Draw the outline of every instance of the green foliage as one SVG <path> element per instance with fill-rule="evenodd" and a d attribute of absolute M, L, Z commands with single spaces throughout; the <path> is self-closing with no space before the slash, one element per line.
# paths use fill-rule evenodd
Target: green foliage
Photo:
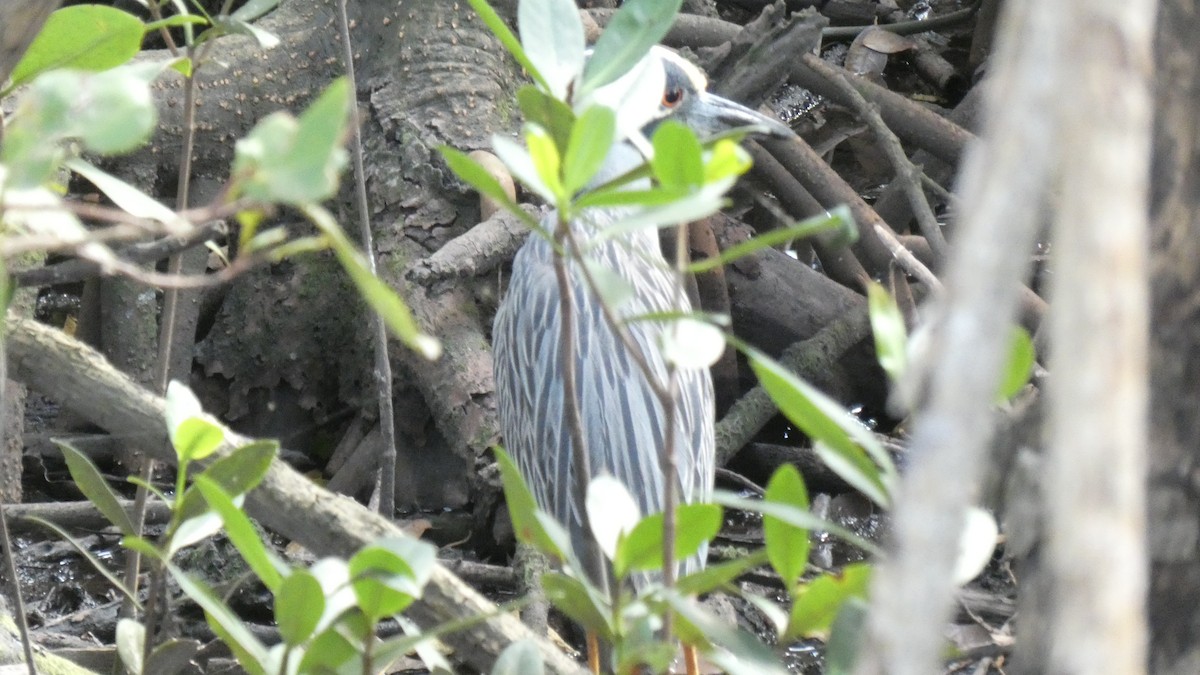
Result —
<path fill-rule="evenodd" d="M 907 365 L 907 331 L 903 317 L 895 300 L 879 283 L 871 282 L 868 286 L 868 305 L 870 321 L 874 337 L 878 362 L 893 382 L 899 382 L 903 376 Z"/>
<path fill-rule="evenodd" d="M 815 449 L 825 464 L 858 490 L 884 508 L 889 507 L 892 487 L 897 479 L 896 469 L 890 457 L 872 433 L 835 401 L 789 372 L 779 364 L 760 352 L 746 347 L 745 352 L 760 382 L 784 415 L 813 441 Z"/>
<path fill-rule="evenodd" d="M 0 91 L 0 97 L 8 94 L 11 89 L 26 83 L 41 74 L 56 69 L 70 69 L 86 71 L 103 71 L 126 63 L 138 52 L 146 27 L 137 17 L 120 10 L 100 5 L 79 5 L 60 9 L 52 13 L 12 72 L 10 88 Z"/>
<path fill-rule="evenodd" d="M 279 446 L 275 442 L 256 441 L 218 455 L 172 505 L 171 525 L 157 543 L 136 535 L 113 492 L 90 461 L 71 446 L 62 446 L 74 479 L 84 492 L 125 534 L 122 544 L 166 569 L 190 598 L 203 608 L 211 628 L 227 644 L 247 673 L 295 673 L 364 672 L 365 655 L 374 648 L 378 657 L 392 658 L 424 644 L 437 634 L 374 643 L 377 623 L 403 611 L 421 594 L 437 563 L 434 546 L 407 538 L 382 539 L 345 561 L 329 557 L 306 569 L 289 566 L 270 551 L 240 505 L 245 493 L 253 489 L 266 474 Z M 254 573 L 275 598 L 275 619 L 284 643 L 267 647 L 208 584 L 179 567 L 172 559 L 179 550 L 217 531 L 220 525 Z M 167 410 L 168 435 L 182 445 L 175 450 L 180 464 L 180 487 L 188 464 L 202 457 L 221 453 L 225 432 L 220 426 L 207 420 L 195 397 L 178 383 L 172 383 Z M 156 647 L 144 667 L 141 662 L 145 629 L 139 623 L 126 620 L 118 630 L 119 649 L 128 666 L 144 672 L 165 672 L 166 665 L 185 657 L 195 645 L 173 641 Z M 88 557 L 121 591 L 129 592 L 97 559 Z"/>
<path fill-rule="evenodd" d="M 79 141 L 84 150 L 105 154 L 128 152 L 145 142 L 153 131 L 157 119 L 149 84 L 163 70 L 160 64 L 133 64 L 96 73 L 59 70 L 46 72 L 32 82 L 24 93 L 7 123 L 0 158 L 4 170 L 0 180 L 6 188 L 30 189 L 39 187 L 51 179 L 68 156 L 63 144 L 69 140 Z"/>
<path fill-rule="evenodd" d="M 544 661 L 536 644 L 528 640 L 521 640 L 512 643 L 504 649 L 491 670 L 491 675 L 543 675 L 545 671 L 544 666 Z"/>
<path fill-rule="evenodd" d="M 826 636 L 840 608 L 851 598 L 865 598 L 870 575 L 870 566 L 855 562 L 838 571 L 822 573 L 802 588 L 795 596 L 784 639 L 790 640 L 802 637 Z"/>
<path fill-rule="evenodd" d="M 303 205 L 324 201 L 334 195 L 338 185 L 338 176 L 347 163 L 347 154 L 342 145 L 347 135 L 351 114 L 349 84 L 345 78 L 339 78 L 330 84 L 320 96 L 297 118 L 283 111 L 268 116 L 255 125 L 243 140 L 237 141 L 232 169 L 236 187 L 235 194 L 257 202 Z"/>
<path fill-rule="evenodd" d="M 1025 329 L 1019 326 L 1013 326 L 1008 358 L 1003 372 L 999 390 L 999 398 L 1003 401 L 1008 401 L 1017 395 L 1029 382 L 1036 360 L 1036 350 L 1031 336 Z"/>
<path fill-rule="evenodd" d="M 583 96 L 598 88 L 613 82 L 633 68 L 653 45 L 658 44 L 667 33 L 673 23 L 683 0 L 628 0 L 611 19 L 606 30 L 597 41 L 593 49 L 593 55 L 584 69 L 579 95 Z"/>
<path fill-rule="evenodd" d="M 137 530 L 119 502 L 117 495 L 88 457 L 68 443 L 61 441 L 54 441 L 62 451 L 73 481 L 89 501 L 114 525 L 126 536 L 133 534 Z"/>
<path fill-rule="evenodd" d="M 661 569 L 664 563 L 664 538 L 663 533 L 664 517 L 662 513 L 654 513 L 640 520 L 622 541 L 618 543 L 613 562 L 614 573 L 618 579 L 626 578 L 631 572 L 648 571 Z M 680 505 L 677 510 L 676 534 L 673 549 L 675 559 L 680 560 L 696 554 L 702 545 L 706 544 L 716 536 L 722 523 L 723 510 L 715 504 L 693 503 Z"/>
<path fill-rule="evenodd" d="M 792 589 L 804 571 L 808 559 L 809 549 L 808 529 L 791 524 L 770 514 L 763 514 L 763 528 L 766 551 L 772 566 L 780 576 L 786 589 Z M 798 471 L 792 465 L 783 465 L 772 475 L 765 492 L 765 501 L 786 504 L 805 511 L 809 507 L 807 491 Z"/>
<path fill-rule="evenodd" d="M 845 206 L 838 206 L 825 214 L 809 218 L 787 227 L 774 229 L 723 250 L 719 256 L 693 262 L 687 267 L 690 273 L 697 274 L 719 268 L 762 249 L 774 247 L 792 240 L 801 239 L 832 231 L 840 233 L 842 238 L 852 243 L 857 237 L 857 229 L 849 209 Z"/>
<path fill-rule="evenodd" d="M 431 545 L 407 538 L 385 538 L 359 551 L 348 563 L 352 577 L 351 582 L 360 609 L 373 624 L 387 617 L 401 613 L 419 596 L 432 571 L 437 552 Z"/>
<path fill-rule="evenodd" d="M 493 449 L 500 472 L 510 518 L 518 541 L 532 546 L 555 561 L 563 561 L 567 558 L 559 538 L 551 536 L 537 516 L 538 510 L 532 494 L 511 457 L 501 447 Z"/>

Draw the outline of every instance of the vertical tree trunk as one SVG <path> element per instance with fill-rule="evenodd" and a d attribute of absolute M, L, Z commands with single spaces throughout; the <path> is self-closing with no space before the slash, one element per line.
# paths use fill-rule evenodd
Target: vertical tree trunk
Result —
<path fill-rule="evenodd" d="M 1163 0 L 1158 17 L 1156 117 L 1151 196 L 1152 242 L 1151 464 L 1149 505 L 1151 572 L 1149 607 L 1151 627 L 1150 669 L 1157 674 L 1200 673 L 1200 479 L 1196 469 L 1200 459 L 1200 41 L 1200 12 L 1191 0 Z"/>

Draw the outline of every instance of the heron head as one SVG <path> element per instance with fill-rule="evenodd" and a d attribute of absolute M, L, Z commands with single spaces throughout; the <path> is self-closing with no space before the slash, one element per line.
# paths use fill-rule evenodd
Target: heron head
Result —
<path fill-rule="evenodd" d="M 745 106 L 707 91 L 708 80 L 701 70 L 678 54 L 666 48 L 655 46 L 645 58 L 659 61 L 664 74 L 662 94 L 657 116 L 646 125 L 643 132 L 649 137 L 657 124 L 668 119 L 673 119 L 689 127 L 702 139 L 737 128 L 746 128 L 754 133 L 778 137 L 788 137 L 794 134 L 791 129 L 777 121 Z"/>

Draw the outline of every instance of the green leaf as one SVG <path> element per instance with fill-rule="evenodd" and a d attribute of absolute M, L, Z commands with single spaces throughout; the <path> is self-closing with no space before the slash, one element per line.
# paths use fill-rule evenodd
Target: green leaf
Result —
<path fill-rule="evenodd" d="M 561 160 L 558 149 L 553 139 L 545 129 L 536 124 L 529 123 L 525 124 L 525 137 L 530 157 L 541 181 L 551 192 L 555 198 L 554 204 L 565 204 L 569 198 L 565 191 L 561 178 Z"/>
<path fill-rule="evenodd" d="M 138 18 L 126 12 L 102 5 L 79 5 L 60 9 L 52 13 L 11 74 L 11 87 L 16 87 L 49 70 L 70 68 L 75 70 L 98 71 L 109 69 L 127 62 L 139 51 L 145 26 Z"/>
<path fill-rule="evenodd" d="M 863 562 L 848 565 L 838 572 L 826 572 L 804 586 L 794 600 L 787 630 L 780 641 L 784 642 L 804 637 L 824 637 L 842 606 L 849 598 L 865 598 L 871 574 L 871 567 Z"/>
<path fill-rule="evenodd" d="M 575 202 L 574 206 L 577 211 L 586 208 L 599 208 L 617 206 L 660 206 L 672 203 L 687 196 L 687 192 L 679 188 L 656 187 L 643 190 L 630 190 L 622 189 L 619 185 L 586 192 Z"/>
<path fill-rule="evenodd" d="M 672 226 L 701 219 L 718 212 L 726 202 L 724 195 L 731 183 L 724 185 L 709 185 L 685 198 L 677 200 L 661 206 L 638 210 L 607 227 L 588 244 L 592 246 L 639 230 Z"/>
<path fill-rule="evenodd" d="M 757 350 L 746 348 L 745 353 L 765 390 L 787 418 L 813 440 L 815 449 L 830 469 L 874 501 L 887 509 L 890 504 L 889 486 L 895 482 L 895 468 L 886 452 L 872 434 L 857 420 L 853 418 L 836 402 L 809 385 Z"/>
<path fill-rule="evenodd" d="M 549 132 L 561 152 L 568 148 L 573 131 L 576 126 L 576 116 L 573 110 L 562 101 L 551 96 L 534 86 L 527 85 L 520 88 L 517 93 L 518 104 L 526 122 L 540 125 Z"/>
<path fill-rule="evenodd" d="M 363 665 L 363 657 L 358 644 L 352 642 L 338 630 L 336 626 L 327 629 L 316 636 L 302 658 L 299 667 L 300 673 L 356 673 L 365 672 Z"/>
<path fill-rule="evenodd" d="M 90 459 L 80 451 L 65 441 L 53 440 L 61 450 L 73 480 L 87 499 L 92 502 L 101 513 L 126 536 L 136 535 L 136 529 L 125 510 L 121 507 L 116 494 Z"/>
<path fill-rule="evenodd" d="M 206 458 L 218 449 L 224 441 L 224 431 L 220 426 L 199 417 L 194 417 L 182 421 L 172 432 L 172 441 L 181 465 Z"/>
<path fill-rule="evenodd" d="M 186 672 L 193 658 L 197 655 L 201 648 L 199 641 L 193 639 L 173 638 L 162 642 L 154 647 L 142 673 L 159 673 L 165 675 L 173 675 Z"/>
<path fill-rule="evenodd" d="M 880 365 L 894 383 L 900 381 L 906 369 L 907 361 L 907 332 L 904 319 L 894 298 L 878 283 L 873 281 L 868 284 L 868 304 L 870 321 L 874 337 L 877 358 Z"/>
<path fill-rule="evenodd" d="M 186 464 L 193 460 L 203 459 L 216 450 L 224 440 L 224 432 L 222 428 L 211 421 L 204 419 L 205 414 L 199 401 L 194 394 L 187 386 L 176 380 L 167 383 L 165 419 L 171 441 L 182 468 L 186 470 Z"/>
<path fill-rule="evenodd" d="M 689 595 L 702 595 L 716 590 L 725 588 L 735 580 L 755 567 L 768 563 L 765 549 L 760 549 L 744 557 L 708 566 L 700 570 L 679 578 L 676 582 L 676 587 L 679 592 Z"/>
<path fill-rule="evenodd" d="M 619 578 L 624 578 L 629 572 L 663 569 L 663 529 L 664 517 L 662 513 L 655 513 L 642 519 L 618 546 L 617 555 L 614 561 L 614 573 Z M 721 526 L 723 513 L 721 507 L 714 504 L 694 503 L 680 505 L 676 512 L 677 522 L 674 547 L 675 560 L 680 561 L 696 554 L 702 546 L 716 536 Z"/>
<path fill-rule="evenodd" d="M 213 26 L 219 28 L 221 34 L 238 34 L 252 37 L 262 49 L 272 49 L 280 44 L 280 38 L 274 34 L 253 24 L 248 21 L 237 18 L 235 14 L 228 17 L 214 17 Z"/>
<path fill-rule="evenodd" d="M 275 9 L 279 5 L 281 0 L 249 0 L 233 12 L 230 16 L 243 21 L 252 21 Z"/>
<path fill-rule="evenodd" d="M 240 195 L 259 202 L 268 203 L 281 202 L 293 205 L 315 204 L 332 197 L 337 190 L 339 174 L 347 163 L 347 153 L 341 145 L 348 134 L 351 109 L 350 89 L 346 78 L 340 78 L 333 81 L 319 97 L 296 119 L 286 112 L 276 112 L 260 121 L 247 136 L 236 143 L 232 172 Z"/>
<path fill-rule="evenodd" d="M 690 189 L 698 188 L 705 182 L 704 165 L 701 154 L 701 145 L 693 131 L 677 121 L 667 120 L 658 126 L 652 138 L 654 153 L 651 164 L 655 176 L 663 186 Z"/>
<path fill-rule="evenodd" d="M 542 583 L 546 596 L 553 606 L 586 629 L 596 633 L 602 640 L 611 641 L 613 636 L 607 605 L 598 590 L 572 577 L 554 571 L 543 574 Z"/>
<path fill-rule="evenodd" d="M 780 576 L 785 589 L 791 593 L 807 564 L 810 546 L 808 530 L 793 525 L 770 515 L 764 515 L 763 522 L 764 537 L 767 554 L 772 566 Z M 775 471 L 768 483 L 764 497 L 767 502 L 783 504 L 807 511 L 809 505 L 807 490 L 799 472 L 793 465 L 784 464 Z"/>
<path fill-rule="evenodd" d="M 39 524 L 56 533 L 59 537 L 70 544 L 82 556 L 90 563 L 95 570 L 99 573 L 117 590 L 134 603 L 135 607 L 141 609 L 140 601 L 129 590 L 121 579 L 113 572 L 97 557 L 93 554 L 90 548 L 75 538 L 68 532 L 53 522 L 34 516 L 22 516 L 26 520 Z"/>
<path fill-rule="evenodd" d="M 572 127 L 564 158 L 563 171 L 563 180 L 567 193 L 573 194 L 587 185 L 601 167 L 614 141 L 615 129 L 615 116 L 613 111 L 603 106 L 591 106 L 582 113 Z"/>
<path fill-rule="evenodd" d="M 540 178 L 540 173 L 529 151 L 523 146 L 512 139 L 504 136 L 494 135 L 492 141 L 493 149 L 497 157 L 501 160 L 511 173 L 514 178 L 548 203 L 554 204 L 559 196 Z"/>
<path fill-rule="evenodd" d="M 263 543 L 253 525 L 245 514 L 215 481 L 204 475 L 196 476 L 195 486 L 221 518 L 225 526 L 226 534 L 250 567 L 269 591 L 277 592 L 284 580 L 279 570 L 287 567 Z"/>
<path fill-rule="evenodd" d="M 627 0 L 609 22 L 606 29 L 594 46 L 593 52 L 585 67 L 583 81 L 577 92 L 578 97 L 614 81 L 626 73 L 655 45 L 661 41 L 672 25 L 683 0 Z"/>
<path fill-rule="evenodd" d="M 217 459 L 200 474 L 219 486 L 225 494 L 235 497 L 246 493 L 258 485 L 268 470 L 278 451 L 278 442 L 271 440 L 256 440 L 238 448 L 226 455 Z M 181 522 L 197 516 L 206 511 L 204 498 L 195 488 L 188 488 L 176 508 L 177 518 Z"/>
<path fill-rule="evenodd" d="M 487 0 L 467 0 L 490 31 L 495 35 L 502 45 L 531 77 L 536 82 L 547 91 L 553 90 L 524 50 L 521 44 L 502 19 L 488 3 Z"/>
<path fill-rule="evenodd" d="M 190 228 L 190 224 L 178 214 L 141 190 L 81 159 L 67 159 L 65 166 L 89 181 L 99 189 L 116 205 L 134 217 L 157 221 L 173 228 Z"/>
<path fill-rule="evenodd" d="M 882 550 L 872 542 L 834 523 L 819 517 L 806 510 L 799 509 L 789 505 L 746 498 L 723 490 L 718 490 L 713 493 L 712 501 L 730 508 L 769 515 L 795 527 L 812 531 L 825 531 L 859 548 L 866 553 L 873 556 L 883 556 Z"/>
<path fill-rule="evenodd" d="M 162 28 L 168 28 L 184 26 L 207 26 L 210 22 L 204 17 L 196 15 L 184 14 L 176 14 L 164 18 L 160 20 L 153 21 L 145 24 L 145 32 L 150 33 L 158 30 Z"/>
<path fill-rule="evenodd" d="M 566 554 L 546 531 L 542 524 L 536 516 L 538 510 L 535 500 L 519 470 L 508 453 L 496 446 L 493 451 L 500 471 L 506 502 L 515 535 L 518 541 L 531 545 L 536 549 L 556 561 L 565 561 Z"/>
<path fill-rule="evenodd" d="M 349 569 L 352 577 L 351 584 L 360 608 L 370 621 L 377 622 L 382 618 L 400 613 L 419 597 L 436 564 L 436 549 L 429 544 L 406 537 L 388 537 L 362 549 L 349 560 Z"/>
<path fill-rule="evenodd" d="M 327 557 L 319 560 L 310 567 L 308 571 L 321 585 L 325 599 L 324 611 L 317 625 L 316 632 L 319 633 L 335 623 L 344 624 L 349 616 L 353 615 L 363 619 L 357 608 L 357 600 L 350 582 L 350 574 L 348 562 L 342 558 Z"/>
<path fill-rule="evenodd" d="M 521 218 L 532 229 L 536 229 L 539 224 L 514 201 L 510 199 L 503 187 L 484 167 L 466 154 L 443 144 L 438 150 L 451 169 L 458 177 L 483 195 L 492 199 L 502 206 L 507 211 Z"/>
<path fill-rule="evenodd" d="M 776 246 L 797 239 L 801 239 L 832 230 L 855 230 L 854 220 L 847 207 L 839 206 L 824 214 L 803 220 L 789 227 L 772 230 L 725 249 L 719 256 L 696 261 L 688 267 L 688 271 L 695 274 L 709 271 L 726 265 L 759 250 Z"/>
<path fill-rule="evenodd" d="M 545 671 L 543 657 L 537 646 L 532 640 L 524 639 L 512 643 L 503 650 L 492 667 L 491 675 L 543 675 Z"/>
<path fill-rule="evenodd" d="M 264 666 L 268 657 L 268 650 L 253 634 L 241 620 L 206 584 L 192 577 L 168 561 L 164 561 L 172 575 L 183 591 L 205 611 L 210 625 L 237 657 L 240 664 L 252 675 L 267 675 Z"/>
<path fill-rule="evenodd" d="M 785 675 L 788 671 L 775 656 L 773 652 L 752 635 L 719 619 L 693 599 L 681 596 L 676 593 L 667 593 L 664 597 L 679 619 L 680 635 L 695 644 L 695 636 L 684 635 L 684 624 L 689 625 L 702 634 L 705 640 L 718 647 L 705 654 L 705 658 L 731 675 Z"/>
<path fill-rule="evenodd" d="M 882 480 L 878 467 L 865 452 L 855 446 L 839 447 L 831 446 L 823 441 L 813 440 L 813 451 L 828 468 L 877 504 L 885 509 L 890 507 L 890 489 Z"/>
<path fill-rule="evenodd" d="M 518 6 L 518 24 L 522 45 L 528 58 L 545 79 L 548 92 L 558 99 L 565 100 L 572 84 L 582 72 L 585 61 L 585 49 L 584 30 L 579 14 L 579 9 L 572 0 L 521 0 Z"/>
<path fill-rule="evenodd" d="M 623 538 L 627 536 L 642 518 L 641 510 L 626 485 L 613 475 L 605 473 L 593 478 L 587 486 L 585 505 L 588 526 L 594 539 L 605 556 L 614 562 L 619 558 L 618 551 Z M 618 579 L 624 576 L 619 572 Z"/>
<path fill-rule="evenodd" d="M 38 186 L 49 180 L 65 156 L 61 144 L 63 140 L 78 139 L 88 151 L 104 154 L 113 154 L 132 150 L 148 139 L 156 124 L 157 115 L 149 84 L 163 68 L 162 64 L 138 63 L 98 73 L 69 70 L 55 70 L 38 77 L 19 100 L 16 109 L 6 123 L 5 142 L 0 148 L 0 157 L 8 166 L 10 172 L 5 182 L 8 189 Z"/>
<path fill-rule="evenodd" d="M 121 661 L 126 668 L 126 672 L 137 673 L 145 672 L 143 668 L 143 659 L 145 636 L 145 628 L 141 623 L 129 618 L 120 618 L 116 627 L 115 636 L 116 649 Z"/>
<path fill-rule="evenodd" d="M 137 536 L 124 536 L 121 540 L 121 544 L 124 548 L 137 553 L 151 560 L 160 562 L 165 560 L 162 552 L 152 543 L 143 537 Z"/>
<path fill-rule="evenodd" d="M 704 164 L 704 180 L 705 184 L 725 179 L 733 179 L 747 172 L 752 167 L 752 161 L 747 151 L 739 145 L 737 141 L 729 138 L 723 138 L 712 142 L 712 148 Z"/>
<path fill-rule="evenodd" d="M 859 598 L 851 597 L 843 603 L 830 628 L 825 654 L 826 675 L 851 675 L 854 671 L 865 640 L 868 607 L 867 602 Z"/>
<path fill-rule="evenodd" d="M 313 633 L 324 611 L 325 599 L 323 590 L 317 579 L 305 570 L 297 569 L 287 576 L 274 593 L 274 615 L 281 636 L 287 644 L 295 646 L 303 644 Z"/>
<path fill-rule="evenodd" d="M 400 297 L 385 283 L 372 273 L 366 260 L 344 233 L 328 210 L 312 204 L 300 205 L 300 209 L 329 240 L 336 256 L 364 299 L 383 319 L 388 328 L 408 347 L 431 361 L 441 355 L 441 345 L 436 339 L 421 332 L 410 310 Z"/>
<path fill-rule="evenodd" d="M 1009 401 L 1020 392 L 1029 381 L 1036 359 L 1036 351 L 1030 334 L 1023 328 L 1019 326 L 1013 326 L 1008 359 L 1003 373 L 999 391 L 999 398 L 1003 401 Z"/>

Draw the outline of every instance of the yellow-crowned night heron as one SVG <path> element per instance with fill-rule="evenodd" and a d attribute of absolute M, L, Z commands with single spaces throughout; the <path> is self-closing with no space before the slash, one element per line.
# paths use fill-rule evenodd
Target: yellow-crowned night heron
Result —
<path fill-rule="evenodd" d="M 509 287 L 494 322 L 494 371 L 499 414 L 504 441 L 541 507 L 566 527 L 575 550 L 583 561 L 598 559 L 592 534 L 585 527 L 585 495 L 575 490 L 570 427 L 565 414 L 561 334 L 562 316 L 552 245 L 540 236 L 530 236 L 515 258 Z M 659 460 L 667 424 L 664 409 L 626 345 L 605 319 L 599 299 L 592 294 L 577 263 L 569 262 L 569 276 L 575 303 L 574 320 L 576 381 L 591 477 L 609 474 L 624 482 L 644 515 L 664 510 L 664 479 Z M 683 307 L 676 307 L 676 280 L 661 252 L 657 232 L 650 227 L 598 242 L 595 234 L 622 218 L 621 208 L 591 209 L 569 226 L 587 256 L 623 278 L 635 292 L 615 310 L 620 318 L 691 309 L 685 298 Z M 644 133 L 648 137 L 654 125 L 669 118 L 685 123 L 702 138 L 733 128 L 752 126 L 761 132 L 784 135 L 792 133 L 785 126 L 743 106 L 706 92 L 706 79 L 698 68 L 661 46 L 650 51 L 648 67 L 662 67 L 665 77 L 660 106 Z M 714 471 L 713 389 L 708 369 L 679 370 L 675 442 L 678 471 L 675 494 L 683 502 L 705 500 L 711 496 Z M 660 350 L 667 324 L 653 321 L 630 321 L 624 326 L 659 382 L 665 382 L 668 368 Z M 645 161 L 635 146 L 627 141 L 615 144 L 593 184 L 620 176 Z M 705 552 L 678 563 L 679 573 L 692 572 L 704 565 Z M 550 232 L 555 228 L 556 214 L 549 214 L 542 223 Z M 588 568 L 594 582 L 604 586 L 603 572 Z"/>

